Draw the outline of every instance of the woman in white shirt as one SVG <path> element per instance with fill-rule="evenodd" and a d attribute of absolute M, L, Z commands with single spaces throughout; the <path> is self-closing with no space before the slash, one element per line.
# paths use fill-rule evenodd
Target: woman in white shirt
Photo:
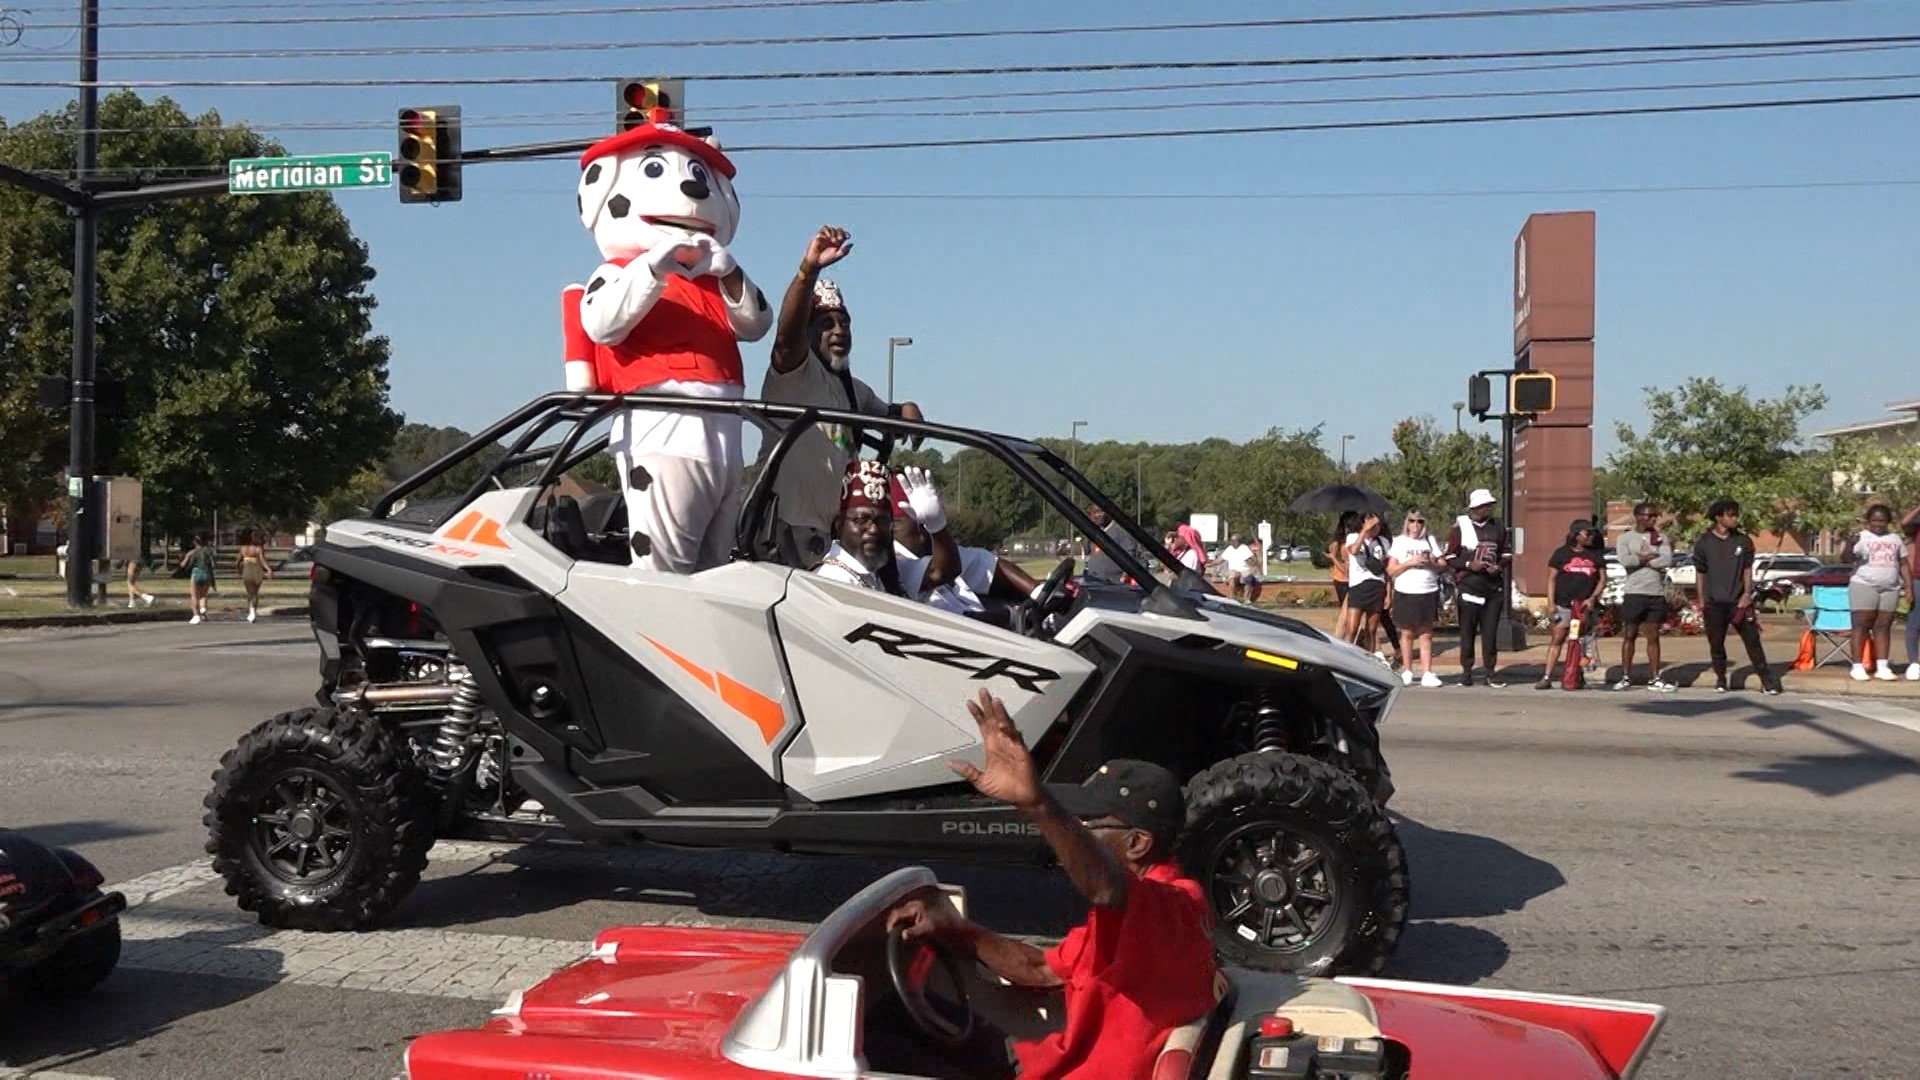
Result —
<path fill-rule="evenodd" d="M 1410 686 L 1414 680 L 1412 665 L 1414 643 L 1417 639 L 1422 670 L 1421 686 L 1433 688 L 1444 684 L 1431 670 L 1433 629 L 1438 617 L 1439 569 L 1443 566 L 1441 545 L 1427 532 L 1424 514 L 1416 509 L 1406 515 L 1402 534 L 1393 540 L 1388 557 L 1388 573 L 1394 588 L 1393 616 L 1399 627 L 1401 655 L 1406 662 L 1402 672 L 1402 682 Z"/>
<path fill-rule="evenodd" d="M 1348 563 L 1347 606 L 1351 620 L 1351 641 L 1363 649 L 1381 656 L 1378 639 L 1380 615 L 1385 605 L 1388 545 L 1382 534 L 1384 524 L 1378 515 L 1369 512 L 1363 519 L 1357 532 L 1349 534 L 1342 548 Z"/>

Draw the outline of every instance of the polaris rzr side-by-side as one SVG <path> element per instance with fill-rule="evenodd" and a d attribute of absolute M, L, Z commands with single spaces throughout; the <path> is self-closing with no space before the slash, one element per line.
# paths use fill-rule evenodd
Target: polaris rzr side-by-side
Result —
<path fill-rule="evenodd" d="M 965 702 L 984 686 L 1003 699 L 1050 782 L 1079 782 L 1109 758 L 1151 759 L 1185 781 L 1189 818 L 1179 856 L 1214 904 L 1221 953 L 1242 965 L 1316 973 L 1377 971 L 1392 950 L 1408 913 L 1406 858 L 1384 809 L 1393 789 L 1377 732 L 1402 686 L 1385 664 L 1300 622 L 1223 599 L 1065 461 L 1038 444 L 969 429 L 768 403 L 569 393 L 540 397 L 386 494 L 367 517 L 334 523 L 315 547 L 310 616 L 322 655 L 319 703 L 266 720 L 223 757 L 207 801 L 208 850 L 231 895 L 268 925 L 323 930 L 366 928 L 399 902 L 420 878 L 435 838 L 550 839 L 889 857 L 1043 861 L 1047 846 L 1015 812 L 977 797 L 947 763 L 979 752 Z M 1122 574 L 1068 583 L 1076 565 L 1065 559 L 1032 597 L 983 620 L 809 574 L 782 544 L 774 478 L 813 424 L 843 425 L 884 458 L 903 439 L 979 451 L 1100 548 Z M 731 562 L 685 577 L 633 566 L 620 492 L 567 498 L 561 481 L 605 448 L 608 418 L 631 407 L 740 414 L 769 444 L 744 493 Z M 1085 506 L 1100 507 L 1120 529 L 1096 527 Z"/>

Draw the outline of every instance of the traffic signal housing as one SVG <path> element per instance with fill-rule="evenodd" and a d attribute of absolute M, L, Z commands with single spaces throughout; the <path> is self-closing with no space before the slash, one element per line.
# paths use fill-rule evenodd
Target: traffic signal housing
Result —
<path fill-rule="evenodd" d="M 457 202 L 462 196 L 460 155 L 461 151 L 460 110 L 458 106 L 438 106 L 426 108 L 403 108 L 398 113 L 398 149 L 396 170 L 400 199 L 403 204 Z"/>
<path fill-rule="evenodd" d="M 1474 375 L 1469 377 L 1467 394 L 1468 410 L 1478 420 L 1484 420 L 1491 411 L 1492 405 L 1490 379 L 1484 375 Z"/>
<path fill-rule="evenodd" d="M 652 110 L 665 109 L 669 114 L 668 123 L 684 128 L 683 80 L 671 79 L 624 79 L 618 81 L 616 87 L 616 131 L 623 132 L 651 123 Z"/>
<path fill-rule="evenodd" d="M 1509 380 L 1509 412 L 1529 416 L 1550 413 L 1555 408 L 1556 390 L 1556 378 L 1552 373 L 1538 372 L 1520 372 L 1513 375 Z"/>

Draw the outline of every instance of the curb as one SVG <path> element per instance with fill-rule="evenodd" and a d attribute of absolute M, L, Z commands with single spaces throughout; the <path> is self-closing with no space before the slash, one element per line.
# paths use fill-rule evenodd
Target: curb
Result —
<path fill-rule="evenodd" d="M 52 628 L 150 624 L 174 622 L 185 623 L 192 617 L 186 608 L 157 609 L 130 609 L 38 615 L 0 616 L 0 629 Z M 258 608 L 260 617 L 307 618 L 309 606 L 302 604 Z"/>

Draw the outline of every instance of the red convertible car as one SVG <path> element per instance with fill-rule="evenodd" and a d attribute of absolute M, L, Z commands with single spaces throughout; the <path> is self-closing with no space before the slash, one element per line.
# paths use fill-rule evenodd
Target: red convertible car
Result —
<path fill-rule="evenodd" d="M 938 890 L 964 910 L 965 896 L 923 868 L 904 868 L 854 895 L 807 936 L 762 931 L 653 927 L 614 928 L 599 934 L 590 955 L 513 997 L 480 1029 L 432 1033 L 414 1040 L 405 1056 L 410 1080 L 763 1080 L 767 1078 L 962 1077 L 1010 1075 L 996 1036 L 1037 1037 L 1060 1023 L 1059 1002 L 1011 987 L 936 946 L 903 940 L 887 928 L 887 913 L 904 900 Z M 1324 979 L 1230 969 L 1219 982 L 1217 1008 L 1170 1036 L 1149 1080 L 1318 1077 L 1322 1080 L 1615 1080 L 1633 1076 L 1666 1017 L 1663 1006 L 1363 978 Z"/>

